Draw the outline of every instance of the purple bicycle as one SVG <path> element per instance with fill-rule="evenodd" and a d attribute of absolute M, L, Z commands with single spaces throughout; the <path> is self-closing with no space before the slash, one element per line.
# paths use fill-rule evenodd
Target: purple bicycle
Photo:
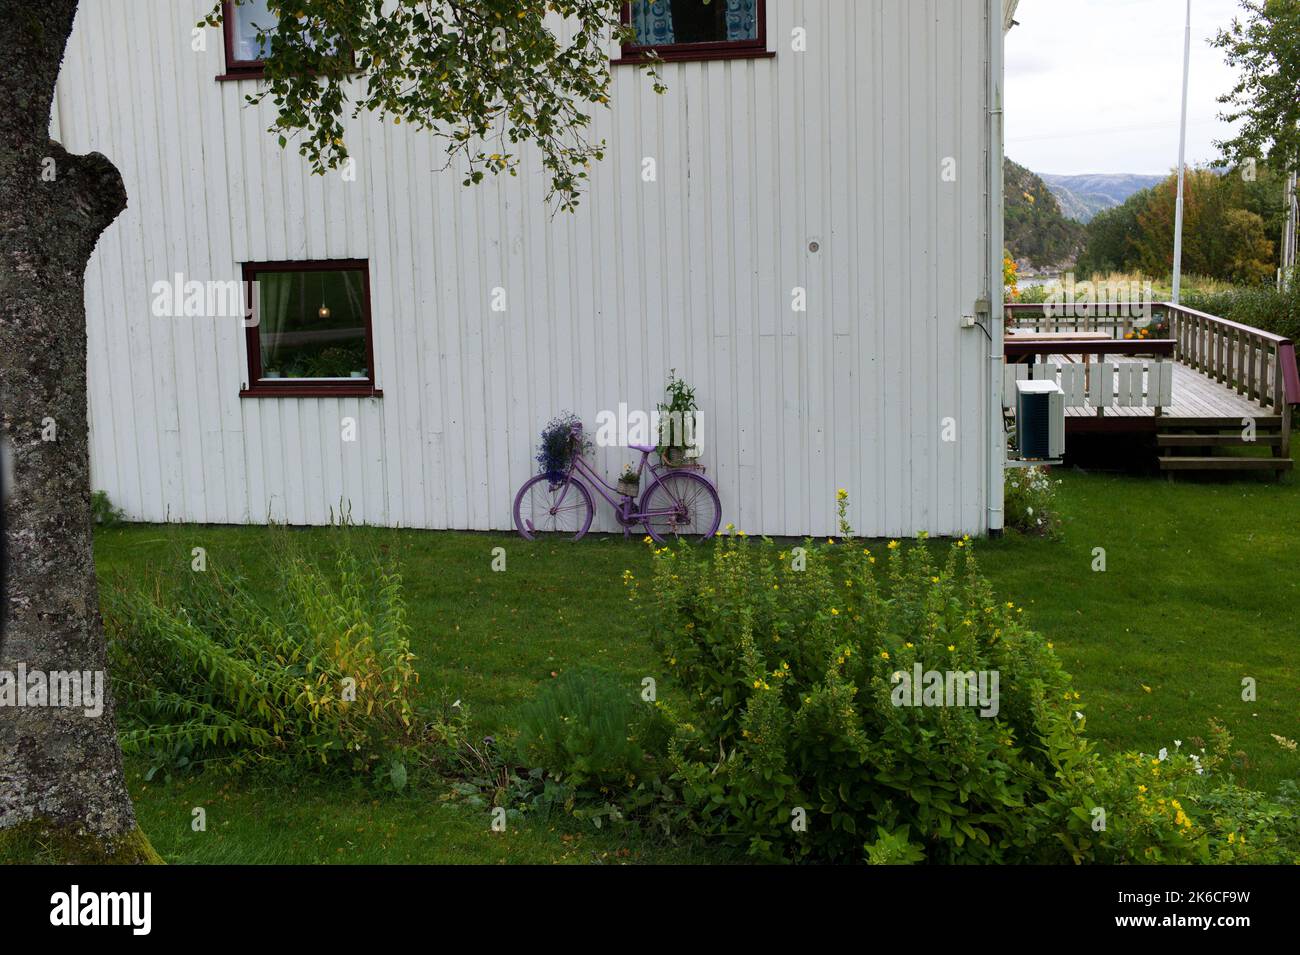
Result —
<path fill-rule="evenodd" d="M 562 475 L 539 474 L 524 484 L 516 495 L 513 514 L 517 530 L 526 540 L 534 540 L 541 534 L 557 534 L 579 541 L 588 531 L 596 513 L 588 483 L 611 505 L 626 537 L 635 524 L 643 524 L 648 535 L 660 544 L 670 537 L 704 540 L 716 534 L 721 521 L 721 503 L 714 485 L 698 471 L 671 468 L 648 463 L 655 446 L 631 444 L 629 448 L 642 454 L 636 473 L 639 481 L 648 467 L 652 479 L 638 502 L 602 479 L 583 458 L 581 435 L 579 431 L 570 437 L 569 466 Z"/>

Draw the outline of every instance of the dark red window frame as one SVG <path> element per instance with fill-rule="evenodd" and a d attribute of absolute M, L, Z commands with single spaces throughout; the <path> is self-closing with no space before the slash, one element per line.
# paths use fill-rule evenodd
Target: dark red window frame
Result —
<path fill-rule="evenodd" d="M 234 0 L 222 0 L 223 15 L 222 21 L 225 61 L 225 72 L 215 77 L 219 81 L 229 81 L 262 78 L 265 74 L 263 60 L 240 60 L 235 58 L 234 19 L 232 9 Z M 355 53 L 352 57 L 352 68 L 355 72 Z"/>
<path fill-rule="evenodd" d="M 264 70 L 262 60 L 237 60 L 235 56 L 233 4 L 232 0 L 222 0 L 223 15 L 222 20 L 226 71 L 216 78 L 220 80 L 234 80 L 262 77 Z"/>
<path fill-rule="evenodd" d="M 651 50 L 663 61 L 695 61 L 721 59 L 738 59 L 774 57 L 776 52 L 767 50 L 766 26 L 767 22 L 766 0 L 756 0 L 757 37 L 753 39 L 704 43 L 678 43 L 660 46 L 637 44 L 624 44 L 619 58 L 613 60 L 613 64 L 638 64 L 651 61 Z M 631 24 L 631 4 L 625 1 L 622 6 L 621 18 L 624 25 Z"/>
<path fill-rule="evenodd" d="M 343 380 L 301 379 L 262 379 L 260 338 L 258 325 L 246 327 L 248 383 L 240 393 L 242 397 L 382 397 L 382 391 L 376 387 L 376 378 L 368 260 L 306 260 L 289 261 L 251 262 L 243 264 L 244 289 L 252 289 L 251 284 L 260 272 L 279 272 L 362 271 L 363 317 L 365 330 L 368 378 Z"/>

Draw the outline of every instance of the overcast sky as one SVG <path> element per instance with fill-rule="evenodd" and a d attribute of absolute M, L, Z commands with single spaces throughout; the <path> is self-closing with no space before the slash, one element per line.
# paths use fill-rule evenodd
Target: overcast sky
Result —
<path fill-rule="evenodd" d="M 1177 165 L 1186 0 L 1020 0 L 1015 26 L 1006 37 L 1006 152 L 1010 158 L 1038 173 L 1167 173 Z M 1222 108 L 1216 98 L 1232 87 L 1235 73 L 1224 64 L 1221 52 L 1206 42 L 1240 10 L 1237 0 L 1192 0 L 1191 77 L 1189 91 L 1187 161 L 1200 164 L 1218 156 L 1212 141 L 1225 138 L 1228 127 L 1216 118 Z"/>

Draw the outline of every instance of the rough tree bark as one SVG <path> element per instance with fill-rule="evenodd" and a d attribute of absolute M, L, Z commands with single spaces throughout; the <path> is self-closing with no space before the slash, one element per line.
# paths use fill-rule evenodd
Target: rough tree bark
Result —
<path fill-rule="evenodd" d="M 73 22 L 78 0 L 0 0 L 0 201 L 0 420 L 13 452 L 15 485 L 4 515 L 8 577 L 0 671 L 93 671 L 105 670 L 106 652 L 92 557 L 86 371 L 85 267 L 100 235 L 126 206 L 125 188 L 116 167 L 103 155 L 72 156 L 47 136 L 55 83 Z M 100 717 L 88 717 L 82 708 L 0 706 L 0 857 L 21 858 L 24 853 L 68 861 L 159 861 L 148 842 L 139 832 L 124 777 L 111 697 Z"/>

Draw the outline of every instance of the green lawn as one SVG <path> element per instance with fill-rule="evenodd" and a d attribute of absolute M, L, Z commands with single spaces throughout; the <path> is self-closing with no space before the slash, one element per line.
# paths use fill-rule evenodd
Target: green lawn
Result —
<path fill-rule="evenodd" d="M 1281 780 L 1300 778 L 1300 754 L 1284 749 L 1269 734 L 1300 739 L 1300 566 L 1300 483 L 1168 483 L 1151 479 L 1062 473 L 1063 539 L 1056 542 L 1012 536 L 978 545 L 984 569 L 1001 595 L 1025 606 L 1031 622 L 1053 642 L 1084 696 L 1090 735 L 1110 747 L 1152 752 L 1179 739 L 1192 746 L 1214 716 L 1232 729 L 1240 754 L 1239 779 L 1252 787 L 1273 791 Z M 508 729 L 512 711 L 554 673 L 581 664 L 601 667 L 637 683 L 648 674 L 672 691 L 627 602 L 620 574 L 649 568 L 644 545 L 595 536 L 577 545 L 529 544 L 511 535 L 360 529 L 358 533 L 396 551 L 403 565 L 423 694 L 464 700 L 484 734 Z M 506 834 L 491 833 L 487 814 L 426 790 L 398 798 L 343 784 L 303 782 L 295 788 L 203 778 L 144 784 L 141 765 L 131 765 L 131 785 L 142 824 L 166 859 L 187 862 L 494 862 L 691 861 L 701 849 L 668 845 L 627 831 L 598 832 L 564 819 L 526 824 Z M 168 561 L 176 543 L 206 547 L 210 561 L 237 561 L 256 579 L 267 580 L 266 529 L 136 526 L 99 531 L 95 554 L 102 579 Z M 190 832 L 191 809 L 207 808 L 208 832 Z M 492 548 L 506 547 L 507 572 L 491 571 Z M 1241 701 L 1242 677 L 1256 679 L 1258 700 Z M 325 547 L 328 530 L 291 531 Z M 1106 549 L 1107 572 L 1091 570 L 1096 547 Z"/>

